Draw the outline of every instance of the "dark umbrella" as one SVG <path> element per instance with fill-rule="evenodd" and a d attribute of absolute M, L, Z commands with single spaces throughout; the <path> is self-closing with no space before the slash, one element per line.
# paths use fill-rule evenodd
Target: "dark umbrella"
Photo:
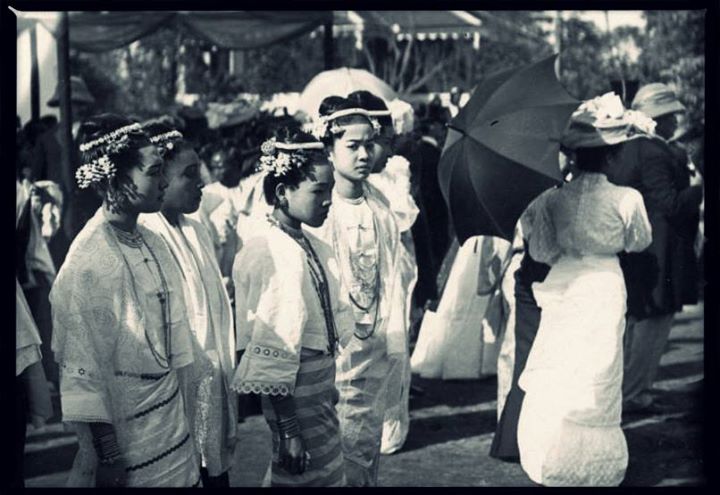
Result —
<path fill-rule="evenodd" d="M 473 235 L 497 236 L 512 241 L 515 226 L 520 216 L 529 203 L 543 191 L 561 181 L 558 158 L 559 140 L 570 116 L 580 103 L 567 93 L 556 78 L 554 64 L 556 56 L 552 56 L 529 66 L 500 72 L 487 77 L 476 89 L 467 103 L 449 125 L 449 130 L 438 171 L 440 186 L 449 210 L 456 233 L 461 243 Z"/>

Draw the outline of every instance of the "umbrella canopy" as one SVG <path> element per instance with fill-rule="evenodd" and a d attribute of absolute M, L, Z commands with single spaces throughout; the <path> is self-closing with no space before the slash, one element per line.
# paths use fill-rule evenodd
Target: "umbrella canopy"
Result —
<path fill-rule="evenodd" d="M 447 203 L 456 233 L 461 243 L 469 237 L 476 235 L 490 235 L 512 240 L 516 223 L 526 207 L 538 194 L 562 180 L 559 168 L 559 139 L 567 124 L 569 118 L 580 102 L 567 93 L 555 76 L 554 56 L 523 68 L 504 71 L 490 76 L 478 86 L 468 102 L 452 121 L 441 158 L 438 173 L 441 190 Z"/>
<path fill-rule="evenodd" d="M 369 72 L 361 69 L 344 68 L 324 71 L 318 74 L 307 84 L 300 97 L 298 110 L 314 119 L 318 113 L 319 105 L 325 97 L 334 95 L 344 97 L 355 90 L 367 90 L 388 102 L 396 98 L 397 94 L 388 84 Z"/>

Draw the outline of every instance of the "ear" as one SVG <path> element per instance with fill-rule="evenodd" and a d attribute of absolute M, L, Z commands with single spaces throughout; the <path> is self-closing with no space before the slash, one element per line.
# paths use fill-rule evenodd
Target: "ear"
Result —
<path fill-rule="evenodd" d="M 275 196 L 279 203 L 286 199 L 287 189 L 286 185 L 282 183 L 280 183 L 276 185 L 275 190 Z"/>

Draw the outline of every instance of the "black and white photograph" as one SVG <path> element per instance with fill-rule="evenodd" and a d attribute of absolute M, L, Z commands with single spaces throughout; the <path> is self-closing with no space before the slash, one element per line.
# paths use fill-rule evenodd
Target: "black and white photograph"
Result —
<path fill-rule="evenodd" d="M 705 332 L 706 245 L 718 246 L 705 226 L 705 142 L 717 139 L 717 53 L 705 45 L 716 47 L 718 6 L 710 1 L 681 9 L 635 1 L 643 10 L 605 10 L 596 2 L 575 11 L 539 0 L 536 10 L 499 10 L 499 3 L 455 2 L 488 10 L 323 10 L 304 1 L 287 10 L 192 10 L 181 2 L 83 3 L 89 10 L 3 1 L 4 37 L 16 26 L 15 93 L 16 148 L 4 147 L 16 164 L 16 365 L 8 396 L 12 439 L 6 443 L 13 487 L 701 487 L 710 483 L 708 399 L 705 352 L 717 351 L 716 327 Z M 710 210 L 720 196 L 710 187 Z"/>

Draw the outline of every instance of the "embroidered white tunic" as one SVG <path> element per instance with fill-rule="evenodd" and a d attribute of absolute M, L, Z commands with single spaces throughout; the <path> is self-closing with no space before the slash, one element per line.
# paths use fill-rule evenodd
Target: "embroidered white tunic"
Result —
<path fill-rule="evenodd" d="M 231 306 L 213 250 L 213 246 L 206 228 L 200 222 L 180 214 L 178 226 L 172 226 L 161 213 L 139 215 L 138 222 L 159 235 L 165 241 L 183 277 L 183 290 L 192 332 L 197 341 L 198 349 L 204 352 L 205 366 L 212 366 L 212 379 L 208 386 L 209 397 L 201 397 L 193 411 L 193 421 L 199 423 L 195 430 L 200 434 L 196 440 L 202 456 L 203 464 L 208 470 L 210 476 L 218 476 L 229 469 L 233 459 L 236 440 L 237 401 L 229 386 L 235 366 L 235 331 Z"/>
<path fill-rule="evenodd" d="M 53 351 L 61 371 L 60 386 L 63 421 L 73 423 L 78 434 L 79 450 L 68 482 L 69 486 L 93 486 L 97 460 L 88 423 L 99 422 L 113 424 L 128 473 L 128 486 L 192 486 L 200 484 L 198 456 L 192 440 L 192 429 L 187 417 L 177 371 L 194 363 L 192 342 L 183 299 L 179 272 L 162 239 L 140 225 L 137 230 L 146 243 L 139 247 L 121 243 L 100 208 L 74 240 L 50 294 L 53 316 Z M 163 290 L 152 250 L 168 283 L 167 316 L 171 327 L 170 342 L 165 342 L 165 322 L 157 294 Z M 161 356 L 171 355 L 170 368 L 161 366 L 163 359 L 155 357 L 152 348 Z"/>

